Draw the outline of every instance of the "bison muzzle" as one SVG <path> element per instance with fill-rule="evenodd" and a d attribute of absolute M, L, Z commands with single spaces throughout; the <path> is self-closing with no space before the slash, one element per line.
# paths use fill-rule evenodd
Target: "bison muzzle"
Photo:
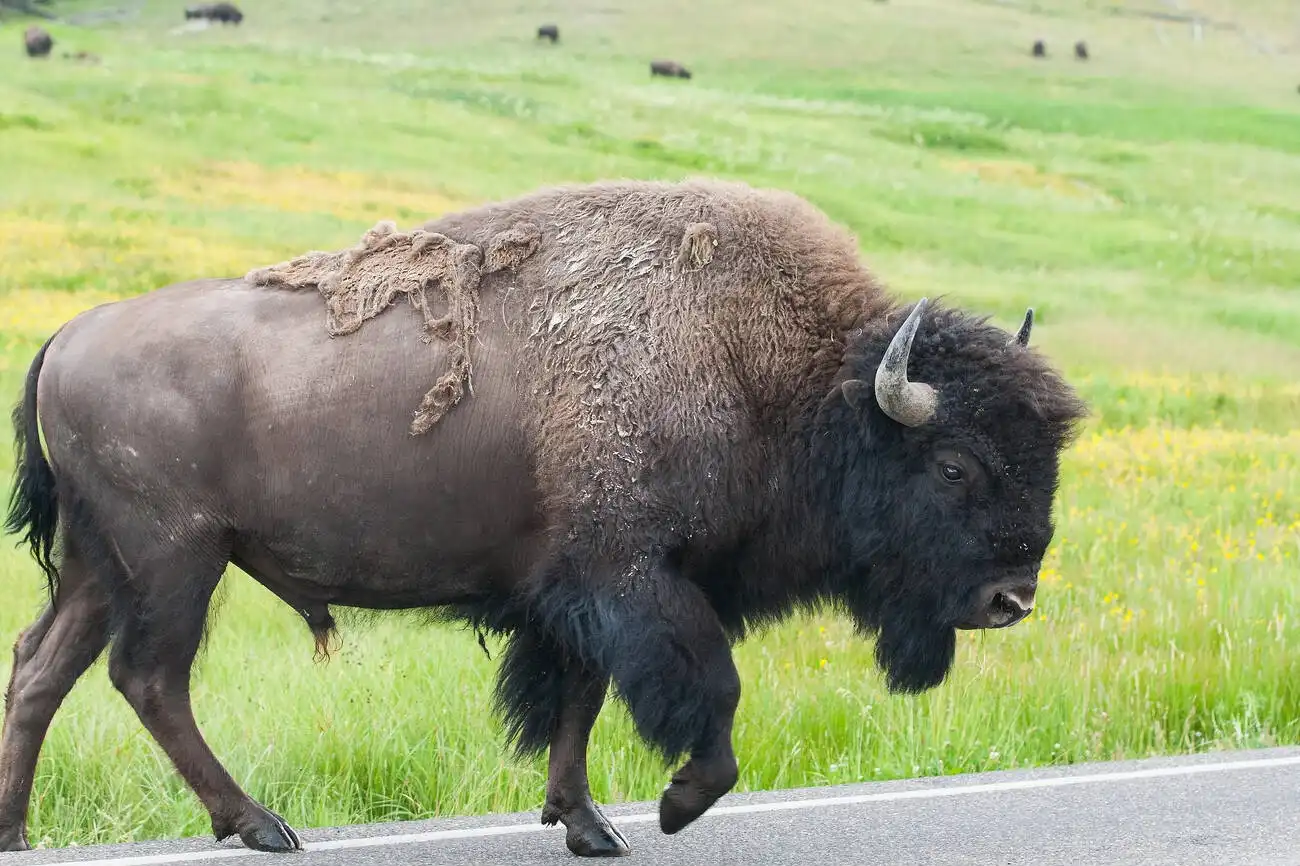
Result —
<path fill-rule="evenodd" d="M 750 628 L 823 603 L 844 611 L 869 638 L 890 690 L 915 693 L 941 684 L 953 663 L 958 629 L 1008 627 L 1032 610 L 1039 566 L 1050 542 L 1059 458 L 1087 409 L 1029 341 L 1032 314 L 1014 335 L 950 306 L 895 303 L 859 261 L 856 240 L 797 195 L 727 183 L 606 183 L 553 189 L 447 216 L 405 233 L 381 224 L 351 250 L 312 254 L 238 278 L 183 282 L 84 312 L 60 328 L 35 355 L 15 417 L 18 466 L 7 530 L 24 536 L 48 581 L 51 603 L 17 641 L 0 748 L 0 849 L 26 848 L 25 819 L 42 738 L 64 695 L 107 646 L 110 678 L 210 813 L 215 836 L 273 852 L 301 847 L 290 825 L 252 799 L 209 752 L 190 709 L 189 680 L 215 588 L 232 562 L 297 611 L 325 653 L 335 625 L 330 608 L 428 608 L 505 638 L 495 701 L 519 754 L 551 753 L 542 821 L 566 825 L 568 849 L 580 855 L 626 855 L 629 845 L 590 797 L 586 771 L 588 738 L 612 684 L 645 740 L 667 757 L 687 756 L 661 797 L 660 830 L 673 834 L 700 816 L 738 780 L 731 733 L 742 685 L 730 649 Z"/>

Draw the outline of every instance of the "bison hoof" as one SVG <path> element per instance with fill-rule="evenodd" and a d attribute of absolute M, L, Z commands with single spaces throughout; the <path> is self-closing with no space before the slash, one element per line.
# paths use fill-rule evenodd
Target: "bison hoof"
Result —
<path fill-rule="evenodd" d="M 8 830 L 0 830 L 0 851 L 6 852 L 25 851 L 30 850 L 30 846 L 27 841 L 23 827 L 19 827 Z"/>
<path fill-rule="evenodd" d="M 239 822 L 237 831 L 244 845 L 253 850 L 277 853 L 302 849 L 302 842 L 297 833 L 278 815 L 260 806 L 256 806 Z"/>
<path fill-rule="evenodd" d="M 663 833 L 671 835 L 676 833 L 697 819 L 735 784 L 737 777 L 734 761 L 726 768 L 716 768 L 718 772 L 701 772 L 692 759 L 680 769 L 662 795 L 660 806 L 660 826 Z"/>
<path fill-rule="evenodd" d="M 562 821 L 566 828 L 566 846 L 574 854 L 581 857 L 619 857 L 631 854 L 630 845 L 618 830 L 603 814 L 595 804 L 589 801 L 578 807 L 562 809 L 548 803 L 542 814 L 542 822 L 550 826 Z"/>

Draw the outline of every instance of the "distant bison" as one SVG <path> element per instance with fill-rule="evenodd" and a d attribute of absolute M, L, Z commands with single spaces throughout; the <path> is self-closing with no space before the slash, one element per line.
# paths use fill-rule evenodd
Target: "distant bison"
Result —
<path fill-rule="evenodd" d="M 821 604 L 841 611 L 868 637 L 890 690 L 915 694 L 942 683 L 954 662 L 959 630 L 1012 627 L 1033 611 L 1040 567 L 1051 540 L 1060 455 L 1086 407 L 1030 341 L 1032 310 L 1013 334 L 952 306 L 895 301 L 861 262 L 856 239 L 794 194 L 703 180 L 683 183 L 609 182 L 552 189 L 447 215 L 406 232 L 381 222 L 350 249 L 312 253 L 238 277 L 183 282 L 86 311 L 61 327 L 36 353 L 14 418 L 18 459 L 7 529 L 24 536 L 47 578 L 51 601 L 16 642 L 0 747 L 0 850 L 26 849 L 25 818 L 45 730 L 71 687 L 109 645 L 108 676 L 208 811 L 215 836 L 278 852 L 302 847 L 292 827 L 243 791 L 205 744 L 190 702 L 191 666 L 202 643 L 211 600 L 231 562 L 300 614 L 324 654 L 336 629 L 331 606 L 436 611 L 507 639 L 494 695 L 509 737 L 522 755 L 551 750 L 542 821 L 566 825 L 568 849 L 582 856 L 628 854 L 628 843 L 593 801 L 587 780 L 588 740 L 609 689 L 628 706 L 637 733 L 666 757 L 689 755 L 660 797 L 659 828 L 672 835 L 703 814 L 738 781 L 731 734 L 742 687 L 730 647 L 751 629 Z M 272 680 L 283 670 L 269 657 L 249 669 L 249 679 Z"/>
<path fill-rule="evenodd" d="M 652 76 L 676 77 L 687 79 L 691 78 L 691 73 L 680 64 L 675 61 L 667 60 L 655 60 L 650 65 Z"/>
<path fill-rule="evenodd" d="M 1077 41 L 1074 47 L 1074 51 L 1076 59 L 1083 60 L 1087 60 L 1089 57 L 1088 49 L 1084 41 Z"/>
<path fill-rule="evenodd" d="M 1032 55 L 1037 58 L 1041 58 L 1046 57 L 1046 48 L 1044 40 L 1036 40 L 1033 44 L 1032 51 Z"/>
<path fill-rule="evenodd" d="M 185 8 L 185 19 L 204 19 L 220 22 L 224 24 L 240 24 L 244 16 L 240 9 L 231 2 L 221 2 L 192 6 Z"/>
<path fill-rule="evenodd" d="M 547 38 L 553 43 L 558 42 L 559 35 L 558 26 L 553 24 L 547 24 L 538 28 L 537 35 L 537 39 Z"/>
<path fill-rule="evenodd" d="M 47 57 L 51 52 L 54 42 L 50 34 L 41 27 L 32 25 L 24 31 L 24 41 L 26 52 L 29 57 Z"/>

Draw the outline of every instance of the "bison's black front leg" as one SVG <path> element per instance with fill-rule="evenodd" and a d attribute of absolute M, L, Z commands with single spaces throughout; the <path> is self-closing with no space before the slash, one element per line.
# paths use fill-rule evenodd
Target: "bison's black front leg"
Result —
<path fill-rule="evenodd" d="M 624 837 L 602 813 L 591 797 L 587 772 L 587 751 L 590 734 L 602 707 L 607 686 L 607 678 L 593 673 L 576 664 L 565 669 L 562 679 L 562 707 L 550 747 L 546 803 L 541 820 L 547 824 L 563 823 L 567 829 L 566 844 L 570 851 L 580 856 L 623 856 L 630 853 L 630 847 Z"/>
<path fill-rule="evenodd" d="M 692 585 L 690 593 L 682 593 L 682 601 L 689 601 L 689 606 L 683 609 L 671 650 L 680 656 L 671 666 L 664 664 L 661 676 L 679 677 L 682 663 L 689 662 L 693 681 L 689 689 L 673 695 L 695 722 L 696 735 L 690 747 L 690 758 L 674 775 L 660 798 L 660 824 L 662 832 L 672 835 L 690 824 L 732 788 L 738 779 L 738 768 L 731 738 L 735 712 L 740 697 L 740 683 L 723 630 L 703 595 Z"/>
<path fill-rule="evenodd" d="M 661 799 L 660 824 L 664 833 L 676 833 L 696 819 L 736 784 L 737 764 L 731 741 L 731 729 L 740 694 L 740 683 L 721 624 L 702 591 L 661 562 L 648 565 L 644 563 L 605 580 L 579 563 L 559 563 L 540 592 L 533 608 L 547 629 L 594 670 L 609 672 L 618 693 L 629 709 L 640 735 L 669 757 L 688 752 L 691 759 L 676 773 Z"/>

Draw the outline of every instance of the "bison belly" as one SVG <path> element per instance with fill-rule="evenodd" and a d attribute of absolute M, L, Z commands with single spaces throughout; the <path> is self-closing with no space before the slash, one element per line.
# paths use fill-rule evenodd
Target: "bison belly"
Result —
<path fill-rule="evenodd" d="M 41 420 L 55 474 L 68 477 L 92 506 L 132 533 L 151 526 L 168 540 L 200 539 L 216 525 L 226 533 L 234 561 L 291 601 L 401 607 L 478 601 L 502 593 L 525 573 L 540 547 L 541 521 L 511 356 L 494 342 L 492 323 L 483 321 L 474 363 L 473 391 L 430 431 L 411 436 L 411 413 L 446 366 L 441 343 L 424 343 L 420 317 L 402 302 L 351 335 L 332 338 L 326 334 L 323 300 L 316 292 L 266 291 L 235 281 L 204 281 L 174 286 L 94 310 L 73 321 L 52 343 L 39 387 Z"/>

